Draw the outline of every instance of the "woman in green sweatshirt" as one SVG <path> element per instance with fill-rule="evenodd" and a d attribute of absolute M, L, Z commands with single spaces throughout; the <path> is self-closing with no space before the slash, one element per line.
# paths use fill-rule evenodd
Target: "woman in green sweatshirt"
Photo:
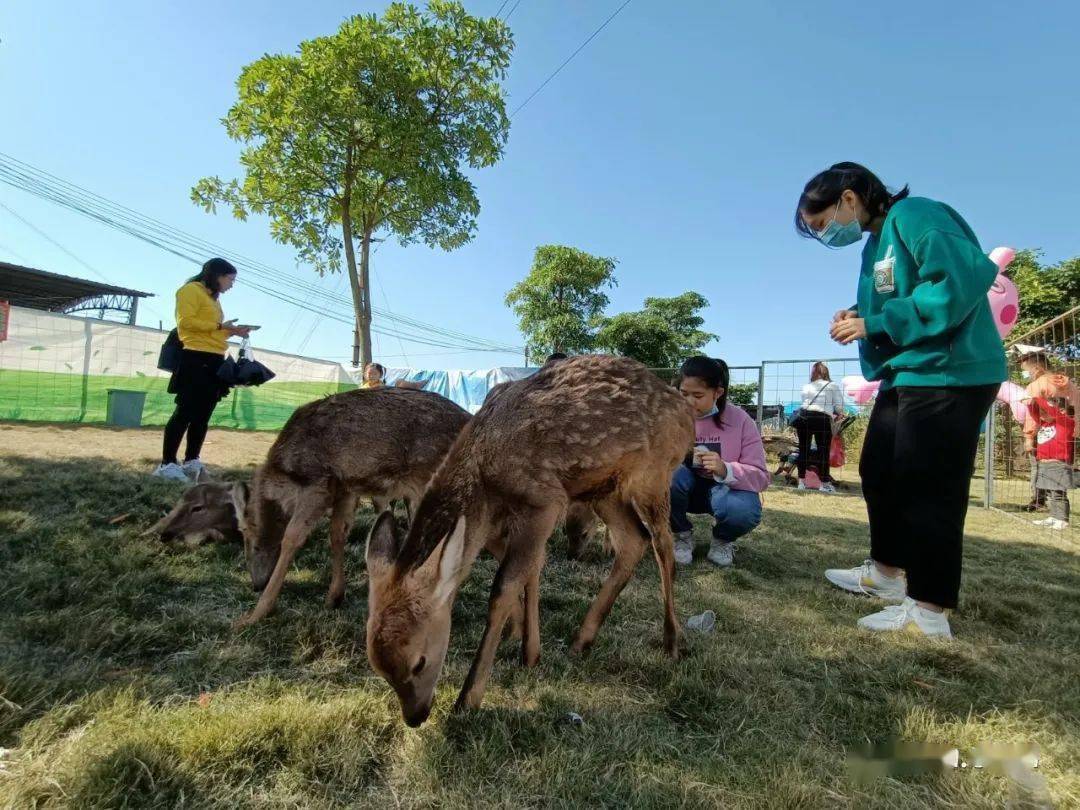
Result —
<path fill-rule="evenodd" d="M 863 565 L 850 569 L 829 569 L 824 575 L 838 587 L 897 603 L 858 621 L 869 630 L 914 630 L 928 636 L 952 638 L 947 614 L 957 606 L 961 574 L 963 532 L 980 426 L 1006 373 L 1005 355 L 986 297 L 998 269 L 983 252 L 972 230 L 956 211 L 941 202 L 909 196 L 907 187 L 892 194 L 872 172 L 857 163 L 838 163 L 808 181 L 799 200 L 795 220 L 797 232 L 836 249 L 859 242 L 866 231 L 855 306 L 835 313 L 830 336 L 844 346 L 857 340 L 864 377 L 882 382 L 865 438 L 859 469 L 870 521 L 871 555 Z"/>

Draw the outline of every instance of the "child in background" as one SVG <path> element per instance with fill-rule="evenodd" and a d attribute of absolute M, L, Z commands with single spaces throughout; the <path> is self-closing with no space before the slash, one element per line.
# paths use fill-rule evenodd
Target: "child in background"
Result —
<path fill-rule="evenodd" d="M 1035 347 L 1024 347 L 1030 350 L 1021 356 L 1021 367 L 1024 377 L 1031 380 L 1028 386 L 1028 414 L 1024 424 L 1025 449 L 1035 456 L 1036 466 L 1033 489 L 1045 494 L 1050 516 L 1034 524 L 1059 530 L 1069 526 L 1069 510 L 1068 491 L 1072 485 L 1072 467 L 1074 459 L 1075 416 L 1080 404 L 1080 390 L 1066 375 L 1051 372 L 1045 352 Z"/>
<path fill-rule="evenodd" d="M 675 470 L 671 484 L 671 525 L 675 538 L 675 561 L 681 565 L 691 564 L 694 550 L 693 528 L 687 513 L 710 514 L 715 518 L 708 560 L 717 566 L 727 567 L 733 564 L 735 540 L 751 531 L 761 520 L 761 493 L 769 484 L 764 445 L 753 420 L 739 407 L 727 407 L 728 367 L 723 361 L 700 356 L 688 359 L 681 367 L 678 388 L 693 410 L 695 418 L 695 447 L 685 463 Z"/>

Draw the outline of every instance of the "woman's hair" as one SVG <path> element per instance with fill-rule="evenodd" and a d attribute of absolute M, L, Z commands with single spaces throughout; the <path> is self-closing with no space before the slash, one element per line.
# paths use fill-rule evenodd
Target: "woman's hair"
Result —
<path fill-rule="evenodd" d="M 380 375 L 380 378 L 384 378 L 386 373 L 385 367 L 378 363 L 374 362 L 368 364 L 367 368 L 372 368 L 377 369 Z"/>
<path fill-rule="evenodd" d="M 806 185 L 799 199 L 795 214 L 795 227 L 798 233 L 807 238 L 817 238 L 813 230 L 806 223 L 800 213 L 815 215 L 837 204 L 843 192 L 849 189 L 856 193 L 873 220 L 886 214 L 893 205 L 909 195 L 909 188 L 906 184 L 899 192 L 891 193 L 877 176 L 865 167 L 853 162 L 840 162 L 814 176 Z"/>
<path fill-rule="evenodd" d="M 716 402 L 718 412 L 713 418 L 715 423 L 719 427 L 726 408 L 730 378 L 729 368 L 723 360 L 701 356 L 694 356 L 685 361 L 680 368 L 675 386 L 679 386 L 684 379 L 693 378 L 701 380 L 709 388 L 723 388 L 723 392 Z"/>
<path fill-rule="evenodd" d="M 220 258 L 212 258 L 203 264 L 200 273 L 190 279 L 189 282 L 200 282 L 209 289 L 213 298 L 217 299 L 220 293 L 218 281 L 221 276 L 228 275 L 236 275 L 237 269 L 227 260 Z"/>
<path fill-rule="evenodd" d="M 812 366 L 810 380 L 812 382 L 823 379 L 828 382 L 831 382 L 831 376 L 827 365 L 823 361 L 818 361 Z"/>

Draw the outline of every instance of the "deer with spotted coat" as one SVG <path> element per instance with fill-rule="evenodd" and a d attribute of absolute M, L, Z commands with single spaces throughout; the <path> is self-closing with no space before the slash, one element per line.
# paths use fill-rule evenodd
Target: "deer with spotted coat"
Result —
<path fill-rule="evenodd" d="M 455 707 L 460 709 L 480 706 L 504 624 L 524 594 L 523 665 L 532 667 L 539 662 L 539 582 L 548 538 L 572 502 L 589 502 L 608 528 L 615 557 L 612 569 L 588 611 L 572 645 L 572 652 L 586 653 L 615 601 L 650 544 L 659 567 L 664 609 L 663 647 L 673 659 L 679 656 L 679 629 L 675 613 L 673 537 L 669 528 L 671 475 L 693 445 L 693 417 L 679 393 L 634 360 L 607 356 L 581 356 L 546 366 L 532 376 L 495 390 L 461 434 L 426 489 L 406 536 L 400 537 L 391 514 L 381 514 L 370 532 L 368 543 L 369 608 L 366 643 L 370 664 L 396 691 L 406 724 L 416 727 L 427 719 L 447 650 L 453 601 L 481 548 L 494 538 L 503 553 L 492 587 L 485 631 Z"/>
<path fill-rule="evenodd" d="M 250 482 L 200 484 L 188 490 L 174 509 L 147 532 L 159 534 L 165 540 L 196 533 L 223 539 L 241 535 L 253 587 L 262 592 L 254 610 L 236 622 L 239 627 L 258 621 L 272 610 L 294 557 L 320 519 L 329 512 L 332 577 L 325 604 L 337 608 L 345 594 L 345 544 L 361 497 L 371 497 L 380 512 L 393 500 L 404 499 L 414 514 L 425 486 L 471 416 L 450 400 L 431 392 L 400 388 L 378 388 L 340 393 L 301 406 L 289 419 Z"/>

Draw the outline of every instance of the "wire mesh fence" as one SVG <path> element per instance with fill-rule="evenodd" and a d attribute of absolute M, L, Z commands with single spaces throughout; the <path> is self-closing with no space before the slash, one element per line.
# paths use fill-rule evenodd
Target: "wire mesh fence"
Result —
<path fill-rule="evenodd" d="M 1049 530 L 1067 531 L 1076 536 L 1075 522 L 1070 519 L 1071 491 L 1080 481 L 1076 468 L 1076 420 L 1080 407 L 1080 391 L 1076 383 L 1080 360 L 1079 306 L 1012 339 L 1008 350 L 1009 375 L 990 414 L 981 444 L 973 484 L 973 494 L 986 505 Z"/>
<path fill-rule="evenodd" d="M 170 375 L 155 367 L 166 332 L 96 319 L 82 318 L 11 306 L 6 338 L 0 341 L 0 419 L 53 422 L 111 423 L 118 401 L 138 402 L 139 425 L 164 425 L 174 408 L 174 397 L 167 390 Z M 271 352 L 257 352 L 259 358 L 275 371 L 277 379 L 258 388 L 235 388 L 216 409 L 211 424 L 215 426 L 261 430 L 278 430 L 298 406 L 321 396 L 356 386 L 340 364 Z"/>

